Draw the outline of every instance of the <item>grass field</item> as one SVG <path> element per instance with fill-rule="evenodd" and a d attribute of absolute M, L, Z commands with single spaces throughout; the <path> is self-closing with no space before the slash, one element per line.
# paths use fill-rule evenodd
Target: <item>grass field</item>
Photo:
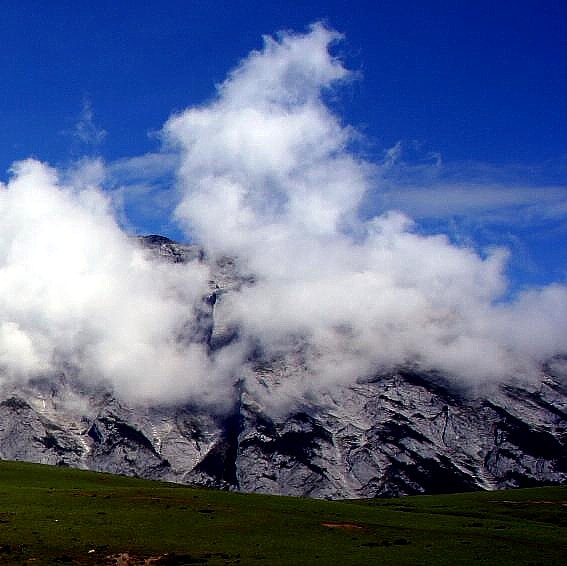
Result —
<path fill-rule="evenodd" d="M 331 502 L 285 497 L 238 494 L 23 463 L 0 462 L 0 564 L 149 564 L 170 565 L 193 564 L 346 565 L 369 564 L 567 564 L 567 487 L 557 487 L 366 501 Z"/>

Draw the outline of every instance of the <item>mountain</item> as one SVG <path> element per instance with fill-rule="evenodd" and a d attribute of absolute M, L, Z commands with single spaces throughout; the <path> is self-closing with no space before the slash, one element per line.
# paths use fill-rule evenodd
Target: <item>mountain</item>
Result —
<path fill-rule="evenodd" d="M 250 358 L 248 379 L 237 381 L 229 396 L 230 410 L 216 410 L 194 404 L 151 406 L 130 406 L 102 386 L 85 385 L 66 372 L 21 384 L 4 383 L 0 391 L 0 457 L 229 489 L 326 498 L 350 498 L 448 492 L 565 483 L 567 479 L 567 377 L 551 363 L 529 382 L 507 382 L 474 391 L 443 375 L 409 368 L 364 378 L 352 385 L 336 385 L 314 395 L 301 395 L 281 411 L 266 406 L 264 392 L 277 388 L 283 373 L 302 374 L 301 357 L 269 360 L 258 354 Z M 206 342 L 211 351 L 218 351 L 234 340 L 239 331 L 224 322 L 217 306 L 225 295 L 245 284 L 253 284 L 253 279 L 239 274 L 234 260 L 225 256 L 211 266 L 210 294 L 202 299 L 200 336 L 191 338 Z M 198 246 L 178 244 L 160 236 L 147 236 L 139 240 L 159 260 L 179 262 L 208 260 Z"/>

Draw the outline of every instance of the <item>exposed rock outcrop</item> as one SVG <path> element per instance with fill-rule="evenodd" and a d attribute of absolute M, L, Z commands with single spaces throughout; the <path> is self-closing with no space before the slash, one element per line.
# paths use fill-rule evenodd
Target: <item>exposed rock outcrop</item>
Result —
<path fill-rule="evenodd" d="M 282 364 L 294 364 L 293 360 L 250 360 L 250 379 L 234 384 L 232 410 L 216 415 L 208 409 L 191 405 L 160 407 L 129 407 L 102 387 L 87 386 L 66 375 L 52 376 L 23 385 L 5 383 L 0 391 L 0 457 L 83 468 L 178 482 L 190 482 L 227 489 L 329 498 L 344 498 L 444 492 L 561 483 L 567 481 L 567 378 L 545 367 L 532 383 L 509 383 L 474 392 L 460 388 L 442 376 L 410 369 L 379 375 L 352 385 L 335 386 L 308 400 L 298 398 L 288 411 L 270 411 L 263 402 L 261 391 L 276 385 Z M 228 327 L 219 317 L 214 306 L 234 288 L 254 281 L 237 274 L 233 259 L 224 258 L 214 265 L 209 295 L 203 299 L 200 327 L 202 335 L 190 338 L 207 342 L 213 352 L 236 338 L 238 329 Z M 182 246 L 156 235 L 142 241 L 155 255 L 170 261 L 207 261 L 198 246 Z M 286 369 L 301 373 L 299 366 Z"/>

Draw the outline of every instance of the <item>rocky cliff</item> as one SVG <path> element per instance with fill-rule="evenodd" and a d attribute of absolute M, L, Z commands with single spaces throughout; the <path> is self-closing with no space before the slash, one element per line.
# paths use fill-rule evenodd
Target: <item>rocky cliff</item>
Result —
<path fill-rule="evenodd" d="M 284 412 L 267 409 L 263 392 L 277 388 L 283 372 L 302 373 L 301 363 L 293 360 L 265 360 L 260 357 L 250 358 L 247 379 L 236 381 L 230 395 L 230 410 L 216 411 L 193 405 L 171 406 L 129 406 L 103 387 L 86 386 L 65 372 L 19 385 L 4 383 L 0 392 L 0 457 L 53 464 L 252 492 L 262 492 L 328 498 L 345 498 L 444 492 L 561 483 L 567 481 L 567 379 L 558 363 L 545 368 L 529 382 L 511 382 L 473 391 L 444 376 L 408 368 L 359 380 L 354 386 L 337 385 L 313 396 L 297 397 Z M 207 342 L 212 352 L 230 343 L 239 332 L 220 321 L 215 306 L 234 288 L 254 281 L 239 275 L 231 258 L 222 258 L 213 265 L 209 296 L 203 298 L 199 340 Z M 178 262 L 206 260 L 198 246 L 183 246 L 157 236 L 140 239 L 159 259 Z"/>

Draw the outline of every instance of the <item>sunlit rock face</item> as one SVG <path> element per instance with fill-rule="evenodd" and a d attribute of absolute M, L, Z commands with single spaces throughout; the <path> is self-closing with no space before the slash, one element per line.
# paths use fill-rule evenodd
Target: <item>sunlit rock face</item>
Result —
<path fill-rule="evenodd" d="M 250 353 L 220 405 L 212 406 L 196 403 L 132 404 L 116 396 L 109 387 L 84 383 L 70 371 L 18 383 L 3 382 L 0 397 L 0 457 L 236 490 L 327 498 L 348 498 L 446 492 L 563 483 L 567 480 L 567 378 L 560 369 L 565 364 L 550 364 L 531 380 L 509 381 L 474 390 L 445 375 L 408 368 L 345 381 L 314 390 L 285 386 L 311 379 L 302 363 L 300 343 L 292 356 L 289 349 L 283 357 L 266 359 L 259 350 Z M 204 343 L 212 357 L 238 341 L 238 329 L 225 322 L 219 305 L 235 290 L 255 283 L 253 277 L 239 274 L 236 261 L 226 256 L 211 262 L 198 246 L 177 244 L 158 235 L 139 239 L 158 261 L 210 263 L 209 294 L 203 297 L 198 324 L 191 324 L 191 336 L 178 339 Z"/>

